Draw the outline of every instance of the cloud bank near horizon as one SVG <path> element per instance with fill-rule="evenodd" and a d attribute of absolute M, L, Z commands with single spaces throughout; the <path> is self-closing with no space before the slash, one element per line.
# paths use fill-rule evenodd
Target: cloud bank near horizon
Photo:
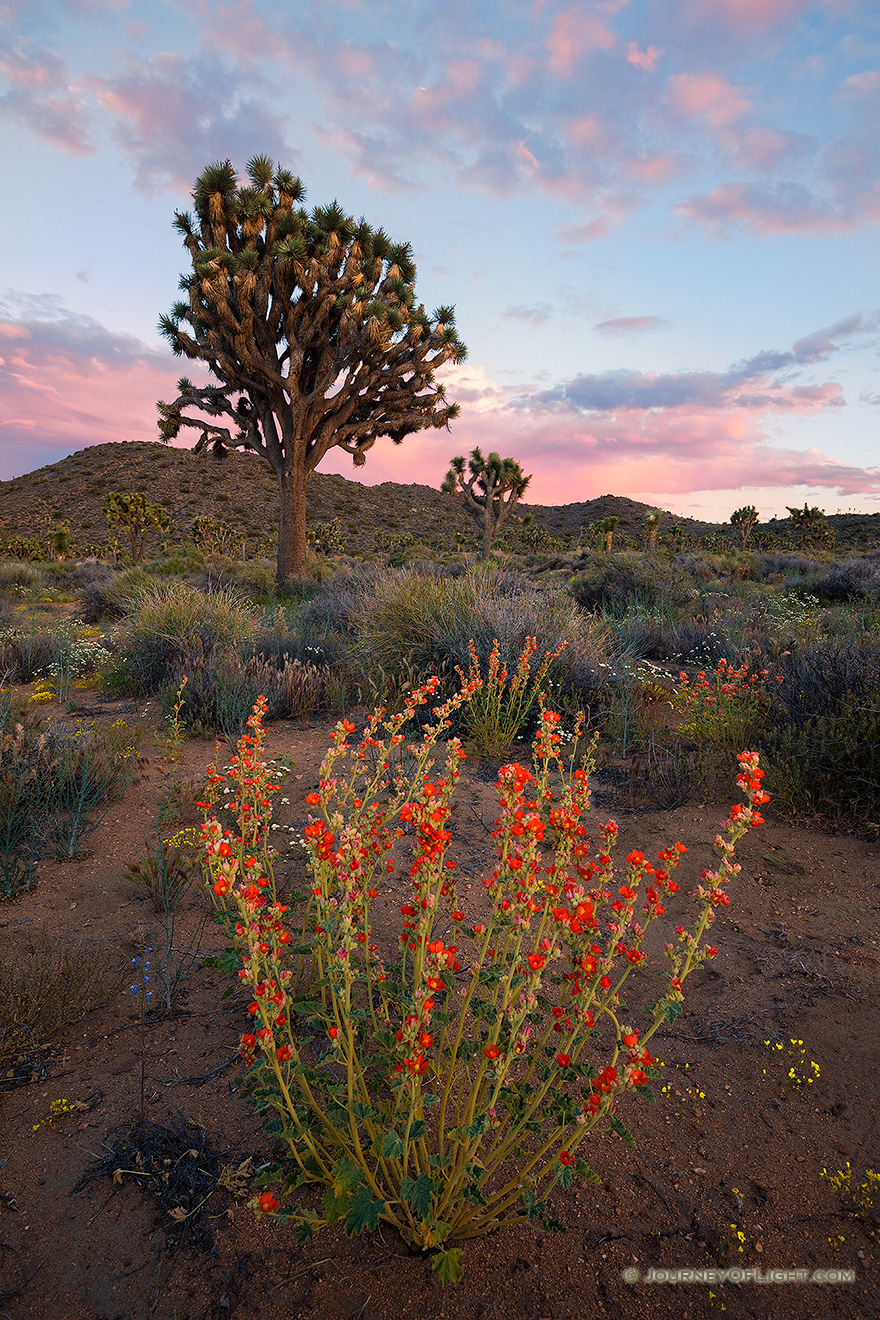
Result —
<path fill-rule="evenodd" d="M 365 469 L 353 470 L 346 456 L 332 453 L 321 467 L 372 484 L 385 480 L 440 484 L 452 455 L 479 446 L 513 456 L 534 476 L 529 495 L 538 503 L 568 503 L 611 491 L 631 495 L 803 487 L 880 499 L 880 471 L 837 460 L 816 449 L 802 451 L 770 444 L 764 423 L 771 415 L 793 411 L 818 412 L 844 405 L 838 382 L 797 383 L 797 373 L 828 361 L 852 339 L 876 332 L 877 315 L 854 314 L 798 339 L 788 350 L 754 353 L 724 372 L 643 373 L 622 371 L 577 376 L 552 388 L 524 393 L 519 385 L 498 386 L 478 365 L 466 364 L 443 372 L 451 397 L 462 404 L 462 414 L 450 433 L 431 431 L 410 435 L 401 451 L 377 444 Z M 89 445 L 122 440 L 157 440 L 155 400 L 173 395 L 181 368 L 171 355 L 132 336 L 111 331 L 93 318 L 72 313 L 54 296 L 9 293 L 0 302 L 0 387 L 8 404 L 0 425 L 7 477 L 33 470 L 29 455 L 57 452 L 57 459 Z"/>

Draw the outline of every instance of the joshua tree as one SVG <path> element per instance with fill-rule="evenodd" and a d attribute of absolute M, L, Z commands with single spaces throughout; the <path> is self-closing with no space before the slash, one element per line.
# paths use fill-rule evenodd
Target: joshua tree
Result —
<path fill-rule="evenodd" d="M 613 538 L 619 519 L 617 515 L 611 515 L 594 523 L 590 530 L 596 534 L 598 544 L 606 554 L 610 554 L 612 550 Z"/>
<path fill-rule="evenodd" d="M 789 512 L 789 530 L 795 533 L 803 548 L 810 545 L 830 545 L 835 540 L 834 531 L 825 521 L 825 511 L 815 507 L 811 508 L 805 503 L 802 508 L 792 508 L 789 503 L 785 506 Z"/>
<path fill-rule="evenodd" d="M 465 459 L 461 455 L 452 459 L 450 469 L 441 487 L 442 491 L 464 498 L 467 509 L 482 531 L 482 559 L 489 559 L 492 540 L 496 533 L 508 518 L 513 516 L 513 510 L 529 484 L 532 476 L 524 476 L 520 465 L 511 458 L 502 459 L 494 451 L 484 460 L 479 448 L 473 448 L 468 464 L 470 476 L 465 480 Z"/>
<path fill-rule="evenodd" d="M 111 492 L 106 498 L 102 507 L 110 531 L 115 526 L 120 526 L 129 536 L 132 559 L 136 564 L 143 559 L 147 534 L 152 528 L 168 532 L 171 528 L 171 519 L 163 506 L 151 504 L 143 493 L 121 492 Z"/>
<path fill-rule="evenodd" d="M 747 542 L 759 519 L 758 510 L 753 506 L 743 506 L 732 513 L 730 520 L 732 526 L 738 529 L 741 540 L 742 550 L 745 551 Z"/>
<path fill-rule="evenodd" d="M 834 541 L 835 537 L 833 529 L 827 525 L 824 511 L 816 507 L 810 507 L 805 503 L 803 509 L 786 505 L 789 515 L 789 525 L 792 532 L 796 534 L 802 546 L 818 545 Z"/>
<path fill-rule="evenodd" d="M 657 539 L 663 516 L 663 511 L 659 509 L 652 509 L 645 515 L 644 524 L 644 529 L 647 548 L 653 553 L 656 549 Z"/>
<path fill-rule="evenodd" d="M 440 307 L 429 317 L 414 295 L 416 271 L 409 243 L 392 243 L 383 231 L 347 215 L 336 202 L 308 213 L 298 205 L 305 195 L 301 181 L 265 157 L 254 157 L 247 166 L 249 183 L 240 185 L 230 162 L 211 164 L 197 180 L 193 194 L 195 214 L 175 213 L 175 226 L 182 235 L 194 268 L 179 281 L 184 296 L 158 324 L 176 353 L 204 362 L 221 384 L 198 388 L 185 378 L 178 382 L 178 399 L 159 405 L 161 438 L 171 440 L 186 426 L 201 431 L 195 451 L 211 446 L 219 457 L 227 447 L 249 449 L 267 459 L 279 478 L 280 500 L 277 573 L 279 584 L 304 573 L 306 561 L 306 495 L 308 478 L 332 446 L 342 447 L 360 467 L 377 438 L 387 435 L 396 444 L 418 429 L 446 426 L 458 411 L 435 381 L 434 371 L 447 361 L 463 362 L 467 352 L 456 332 L 452 307 Z"/>

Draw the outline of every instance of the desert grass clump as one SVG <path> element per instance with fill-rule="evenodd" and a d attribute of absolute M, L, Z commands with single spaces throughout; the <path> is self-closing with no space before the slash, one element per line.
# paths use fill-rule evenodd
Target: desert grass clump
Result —
<path fill-rule="evenodd" d="M 117 720 L 105 730 L 89 724 L 73 730 L 49 730 L 47 741 L 52 760 L 51 776 L 45 811 L 45 829 L 57 860 L 70 861 L 83 855 L 83 845 L 100 825 L 136 776 L 140 765 L 139 747 L 144 727 Z"/>
<path fill-rule="evenodd" d="M 241 733 L 258 695 L 266 696 L 270 719 L 299 719 L 308 717 L 324 705 L 327 676 L 327 669 L 300 660 L 286 653 L 276 659 L 267 659 L 255 654 L 244 656 L 231 649 L 208 657 L 200 656 L 184 675 L 179 667 L 171 672 L 168 683 L 159 694 L 170 715 L 176 710 L 179 724 L 199 731 L 218 730 L 234 743 Z"/>
<path fill-rule="evenodd" d="M 131 897 L 148 903 L 156 912 L 164 912 L 169 906 L 176 906 L 199 871 L 194 848 L 199 832 L 194 829 L 178 830 L 170 839 L 163 839 L 160 834 L 155 844 L 149 847 L 141 860 L 126 867 L 123 876 L 126 890 Z"/>
<path fill-rule="evenodd" d="M 118 644 L 118 653 L 124 657 L 125 666 L 137 690 L 144 695 L 161 691 L 177 667 L 186 667 L 196 660 L 206 661 L 218 652 L 249 645 L 255 635 L 256 619 L 237 594 L 227 589 L 205 592 L 183 583 L 154 586 L 139 595 Z"/>
<path fill-rule="evenodd" d="M 12 898 L 32 886 L 37 865 L 44 854 L 47 840 L 46 822 L 54 800 L 56 763 L 49 740 L 40 727 L 32 721 L 26 723 L 15 719 L 16 712 L 10 702 L 3 702 L 3 723 L 0 727 L 0 899 Z"/>
<path fill-rule="evenodd" d="M 115 996 L 123 983 L 123 970 L 113 968 L 104 952 L 94 945 L 81 943 L 56 944 L 32 941 L 17 950 L 14 955 L 0 963 L 0 1068 L 7 1069 L 18 1060 L 52 1043 L 59 1032 Z"/>
<path fill-rule="evenodd" d="M 140 598 L 156 589 L 156 581 L 144 567 L 135 567 L 120 573 L 103 564 L 82 565 L 83 570 L 88 569 L 75 584 L 81 618 L 86 624 L 96 624 L 105 619 L 122 619 L 134 610 Z"/>
<path fill-rule="evenodd" d="M 7 597 L 20 597 L 25 594 L 37 591 L 43 583 L 43 574 L 37 565 L 12 558 L 3 560 L 0 564 L 0 595 Z"/>

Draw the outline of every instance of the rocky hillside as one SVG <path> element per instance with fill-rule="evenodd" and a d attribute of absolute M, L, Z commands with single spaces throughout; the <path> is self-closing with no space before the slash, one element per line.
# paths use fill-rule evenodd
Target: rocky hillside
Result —
<path fill-rule="evenodd" d="M 70 528 L 75 546 L 104 541 L 108 531 L 100 508 L 109 491 L 142 491 L 172 514 L 176 538 L 187 538 L 195 519 L 202 515 L 239 527 L 253 541 L 277 528 L 278 496 L 276 477 L 266 463 L 255 455 L 232 451 L 221 460 L 156 443 L 122 442 L 88 447 L 51 465 L 0 484 L 0 536 L 31 536 L 64 522 Z M 424 540 L 434 549 L 454 550 L 458 533 L 466 549 L 478 545 L 476 526 L 459 502 L 426 485 L 390 483 L 370 486 L 338 476 L 314 473 L 309 483 L 309 523 L 339 520 L 350 552 L 369 552 L 393 538 Z M 617 542 L 640 542 L 642 522 L 650 506 L 620 496 L 606 495 L 592 500 L 560 506 L 520 505 L 518 510 L 554 536 L 576 537 L 581 529 L 614 513 L 619 519 Z M 871 515 L 832 515 L 828 520 L 837 532 L 839 544 L 869 548 L 880 543 L 880 513 Z M 698 537 L 730 528 L 670 514 L 663 521 Z"/>

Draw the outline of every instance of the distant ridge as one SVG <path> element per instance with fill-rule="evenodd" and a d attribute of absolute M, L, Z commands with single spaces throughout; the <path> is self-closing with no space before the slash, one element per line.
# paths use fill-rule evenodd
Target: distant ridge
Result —
<path fill-rule="evenodd" d="M 171 512 L 177 535 L 187 537 L 196 517 L 206 515 L 240 527 L 253 539 L 278 528 L 278 494 L 276 476 L 257 455 L 234 451 L 221 460 L 157 443 L 126 441 L 93 446 L 0 485 L 0 535 L 29 536 L 61 521 L 69 525 L 76 545 L 105 541 L 108 532 L 100 507 L 111 490 L 142 491 Z M 371 487 L 338 475 L 314 473 L 309 483 L 309 524 L 340 518 L 350 552 L 371 552 L 378 530 L 419 538 L 453 549 L 456 532 L 463 535 L 469 548 L 476 544 L 476 526 L 462 506 L 436 488 L 421 484 L 385 482 Z M 518 505 L 519 514 L 531 513 L 535 523 L 554 535 L 577 536 L 581 528 L 613 514 L 619 518 L 618 535 L 640 542 L 645 513 L 654 506 L 611 494 L 562 506 Z M 841 540 L 875 544 L 880 536 L 880 513 L 828 515 Z M 669 513 L 663 520 L 699 537 L 731 528 Z"/>

